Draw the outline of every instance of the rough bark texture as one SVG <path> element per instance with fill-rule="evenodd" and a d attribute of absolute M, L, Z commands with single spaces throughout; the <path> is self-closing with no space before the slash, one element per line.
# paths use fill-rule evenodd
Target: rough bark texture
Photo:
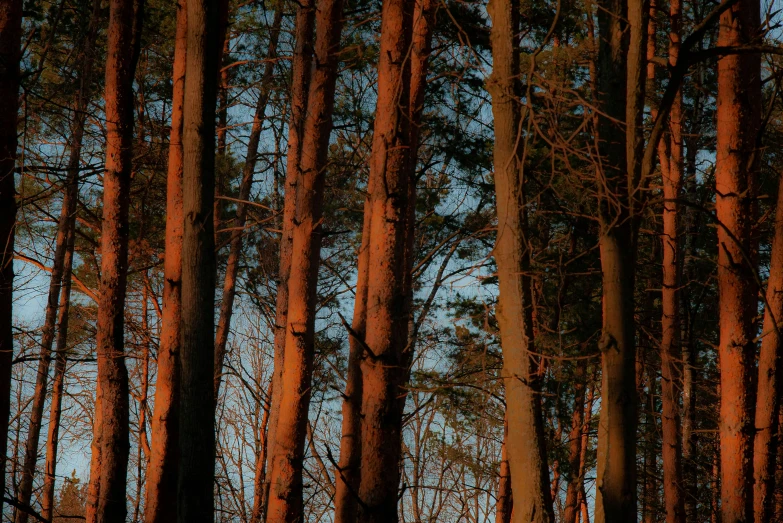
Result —
<path fill-rule="evenodd" d="M 270 427 L 268 439 L 268 456 L 275 456 L 276 430 L 282 394 L 282 378 L 284 367 L 284 356 L 287 328 L 288 300 L 288 287 L 292 250 L 292 236 L 296 203 L 297 180 L 300 176 L 301 151 L 311 72 L 315 19 L 315 9 L 312 0 L 303 0 L 298 6 L 296 15 L 295 36 L 296 41 L 292 63 L 292 74 L 290 99 L 291 107 L 291 115 L 289 123 L 288 148 L 284 194 L 282 229 L 279 247 L 279 269 L 277 287 L 275 328 L 273 345 L 274 354 L 273 391 L 270 416 Z"/>
<path fill-rule="evenodd" d="M 214 236 L 212 216 L 215 180 L 215 114 L 220 46 L 219 4 L 206 0 L 187 0 L 187 41 L 183 133 L 183 210 L 184 222 L 182 248 L 181 332 L 179 452 L 177 499 L 177 520 L 182 523 L 212 522 L 214 518 L 214 485 L 215 451 L 214 411 L 210 406 L 214 405 L 214 306 L 216 271 Z"/>
<path fill-rule="evenodd" d="M 266 481 L 266 468 L 268 441 L 268 432 L 269 416 L 271 404 L 268 404 L 264 411 L 259 432 L 259 452 L 256 460 L 254 480 L 253 501 L 253 506 L 250 521 L 250 523 L 261 523 L 263 515 L 263 511 L 266 504 L 266 497 L 267 491 L 265 487 Z M 270 384 L 267 397 L 271 399 L 272 395 L 272 383 Z"/>
<path fill-rule="evenodd" d="M 17 144 L 17 120 L 20 76 L 22 0 L 0 0 L 0 100 L 4 100 L 0 107 L 0 241 L 2 241 L 2 259 L 0 259 L 0 472 L 0 493 L 5 493 L 5 475 L 7 441 L 10 410 L 11 379 L 13 351 L 12 312 L 14 232 L 15 231 L 16 209 L 14 172 Z M 0 495 L 0 514 L 4 504 Z"/>
<path fill-rule="evenodd" d="M 237 276 L 242 248 L 242 241 L 247 214 L 247 207 L 243 204 L 238 202 L 235 220 L 232 226 L 229 255 L 224 280 L 219 320 L 216 331 L 215 348 L 215 360 L 214 395 L 218 397 L 234 302 Z M 270 32 L 270 38 L 264 70 L 262 77 L 259 96 L 256 107 L 240 184 L 238 199 L 244 201 L 249 199 L 258 155 L 258 148 L 267 105 L 272 89 L 273 73 L 282 18 L 282 11 L 277 9 Z"/>
<path fill-rule="evenodd" d="M 663 488 L 667 523 L 685 523 L 685 513 L 682 471 L 682 445 L 678 390 L 682 374 L 682 364 L 680 306 L 680 295 L 682 262 L 681 243 L 680 207 L 677 200 L 681 198 L 683 179 L 682 104 L 682 95 L 680 91 L 671 107 L 668 139 L 659 141 L 659 156 L 661 165 L 664 202 L 662 246 L 663 256 L 662 306 L 661 375 L 662 416 L 661 420 L 662 438 Z M 669 65 L 675 67 L 679 56 L 681 8 L 680 0 L 670 0 Z"/>
<path fill-rule="evenodd" d="M 128 375 L 124 357 L 124 310 L 126 291 L 128 252 L 128 214 L 132 165 L 133 121 L 134 98 L 133 93 L 133 82 L 138 54 L 138 33 L 141 23 L 134 23 L 135 17 L 141 15 L 141 4 L 130 0 L 111 0 L 110 5 L 105 103 L 107 136 L 101 243 L 101 275 L 97 322 L 96 347 L 98 363 L 98 387 L 100 398 L 100 426 L 94 437 L 98 442 L 100 466 L 97 477 L 91 477 L 91 482 L 97 482 L 97 495 L 95 517 L 98 523 L 124 521 L 126 516 L 126 498 L 127 469 L 129 450 Z"/>
<path fill-rule="evenodd" d="M 513 497 L 511 485 L 511 479 L 507 449 L 508 421 L 504 418 L 504 437 L 501 448 L 501 459 L 499 471 L 497 500 L 496 505 L 496 512 L 495 523 L 510 523 L 513 510 Z"/>
<path fill-rule="evenodd" d="M 716 180 L 716 211 L 718 222 L 718 258 L 719 322 L 720 394 L 721 515 L 723 523 L 746 523 L 753 520 L 753 465 L 752 460 L 754 421 L 751 386 L 755 352 L 754 339 L 755 335 L 754 320 L 756 305 L 756 289 L 752 259 L 751 233 L 753 222 L 754 151 L 760 122 L 760 58 L 757 54 L 728 55 L 718 61 Z M 757 0 L 741 0 L 721 16 L 718 46 L 734 46 L 749 42 L 759 27 L 759 4 Z"/>
<path fill-rule="evenodd" d="M 166 225 L 162 317 L 157 363 L 157 375 L 154 410 L 151 422 L 151 452 L 147 469 L 145 504 L 145 523 L 165 523 L 176 521 L 177 507 L 176 503 L 179 445 L 179 395 L 181 338 L 180 333 L 181 312 L 182 240 L 184 219 L 183 210 L 183 145 L 182 141 L 187 43 L 187 8 L 185 0 L 178 0 L 172 80 L 173 86 L 166 197 Z"/>
<path fill-rule="evenodd" d="M 577 362 L 575 377 L 574 404 L 572 426 L 569 436 L 569 466 L 572 476 L 567 487 L 563 523 L 575 523 L 580 510 L 579 501 L 579 496 L 582 486 L 582 479 L 580 473 L 581 464 L 584 459 L 582 452 L 582 436 L 585 429 L 585 410 L 587 361 L 582 359 Z"/>
<path fill-rule="evenodd" d="M 597 456 L 596 523 L 636 520 L 636 447 L 637 404 L 635 380 L 634 299 L 634 257 L 633 188 L 628 185 L 638 180 L 642 134 L 640 130 L 644 89 L 644 55 L 646 31 L 645 11 L 640 1 L 608 0 L 599 3 L 598 101 L 602 112 L 598 117 L 598 129 L 602 167 L 599 171 L 601 231 L 599 241 L 603 280 L 603 332 L 598 345 L 602 352 L 602 387 Z M 625 131 L 617 122 L 628 122 Z"/>
<path fill-rule="evenodd" d="M 494 70 L 486 85 L 492 97 L 495 135 L 494 156 L 493 160 L 498 220 L 497 237 L 493 253 L 497 266 L 499 293 L 496 315 L 500 331 L 508 427 L 506 443 L 514 501 L 512 522 L 554 522 L 540 401 L 530 352 L 533 348 L 532 288 L 529 273 L 530 252 L 527 237 L 527 216 L 524 190 L 525 178 L 524 167 L 519 152 L 521 121 L 519 97 L 519 3 L 514 0 L 492 0 L 487 8 L 492 21 L 490 37 Z"/>
<path fill-rule="evenodd" d="M 288 312 L 279 410 L 275 430 L 275 447 L 270 457 L 269 479 L 271 486 L 266 519 L 267 523 L 300 521 L 303 516 L 302 493 L 302 477 L 314 355 L 316 300 L 322 229 L 321 223 L 328 148 L 331 131 L 339 48 L 342 25 L 342 0 L 324 0 L 318 4 L 316 12 L 316 36 L 312 76 L 310 81 L 299 161 L 299 175 L 296 181 L 296 204 L 292 240 L 292 252 L 288 286 Z"/>
<path fill-rule="evenodd" d="M 383 3 L 378 74 L 378 95 L 370 167 L 369 200 L 364 212 L 371 214 L 368 239 L 369 250 L 365 355 L 361 365 L 363 378 L 362 395 L 362 433 L 361 480 L 359 490 L 360 503 L 357 520 L 362 523 L 396 522 L 400 450 L 399 401 L 401 381 L 404 374 L 402 354 L 407 342 L 409 317 L 406 310 L 405 259 L 409 192 L 410 130 L 409 110 L 410 60 L 406 60 L 412 39 L 413 0 L 391 0 Z"/>
<path fill-rule="evenodd" d="M 783 342 L 781 330 L 783 317 L 783 176 L 779 183 L 772 239 L 772 248 L 770 257 L 769 278 L 767 283 L 765 311 L 762 330 L 763 336 L 758 365 L 758 385 L 755 410 L 754 464 L 754 504 L 755 522 L 762 523 L 780 520 L 775 518 L 775 489 L 780 490 L 781 485 L 776 482 L 776 463 L 780 444 L 779 423 L 781 384 L 783 380 Z"/>

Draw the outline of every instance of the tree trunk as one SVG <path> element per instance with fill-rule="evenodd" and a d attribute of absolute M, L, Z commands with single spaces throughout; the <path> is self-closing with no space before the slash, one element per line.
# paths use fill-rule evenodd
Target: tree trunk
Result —
<path fill-rule="evenodd" d="M 569 436 L 569 469 L 572 476 L 567 488 L 563 523 L 576 523 L 577 516 L 580 509 L 579 504 L 579 494 L 581 487 L 580 467 L 584 459 L 582 447 L 583 434 L 585 430 L 585 415 L 586 381 L 587 359 L 579 359 L 577 363 L 574 388 L 574 406 L 572 426 Z"/>
<path fill-rule="evenodd" d="M 598 117 L 599 147 L 603 165 L 599 171 L 601 232 L 599 242 L 603 281 L 603 331 L 599 344 L 602 354 L 602 386 L 597 455 L 596 523 L 635 520 L 637 512 L 636 501 L 636 441 L 637 407 L 635 371 L 634 308 L 635 229 L 637 218 L 634 214 L 635 191 L 641 169 L 641 150 L 643 143 L 641 124 L 644 102 L 644 66 L 646 30 L 646 12 L 640 0 L 606 0 L 599 3 L 598 21 L 601 36 L 598 57 L 598 99 L 601 112 Z M 625 130 L 615 122 L 627 122 Z"/>
<path fill-rule="evenodd" d="M 254 490 L 253 507 L 251 515 L 250 523 L 262 523 L 263 509 L 266 505 L 266 467 L 268 444 L 268 431 L 269 415 L 271 408 L 271 402 L 264 410 L 261 423 L 261 427 L 259 428 L 260 450 L 256 461 L 254 481 Z M 272 382 L 270 384 L 267 397 L 271 399 L 272 395 Z"/>
<path fill-rule="evenodd" d="M 407 300 L 405 272 L 410 173 L 410 122 L 409 117 L 411 68 L 407 58 L 412 40 L 414 0 L 391 0 L 383 3 L 378 71 L 378 94 L 370 165 L 369 200 L 364 212 L 370 215 L 369 234 L 365 241 L 369 251 L 365 347 L 366 354 L 361 364 L 363 380 L 362 393 L 362 447 L 358 518 L 359 523 L 396 522 L 401 444 L 399 418 L 401 387 L 404 373 L 403 351 L 407 343 L 409 319 L 406 309 Z"/>
<path fill-rule="evenodd" d="M 753 455 L 754 479 L 754 510 L 756 523 L 774 522 L 776 477 L 776 466 L 779 442 L 778 430 L 780 405 L 781 383 L 783 379 L 783 366 L 780 361 L 783 356 L 783 343 L 780 327 L 783 316 L 783 177 L 780 178 L 773 231 L 768 282 L 766 292 L 766 304 L 762 331 L 763 335 L 758 365 L 758 385 L 755 409 L 755 434 Z"/>
<path fill-rule="evenodd" d="M 751 231 L 753 226 L 753 191 L 755 172 L 754 150 L 760 123 L 761 84 L 760 79 L 760 56 L 756 54 L 723 56 L 718 62 L 716 181 L 716 211 L 718 222 L 718 276 L 720 333 L 719 350 L 721 381 L 720 433 L 721 509 L 723 523 L 748 522 L 753 519 L 753 430 L 752 375 L 755 353 L 755 338 L 756 289 L 752 259 Z M 721 16 L 718 46 L 735 46 L 750 42 L 759 27 L 759 4 L 757 0 L 741 0 Z"/>
<path fill-rule="evenodd" d="M 279 250 L 279 269 L 277 287 L 275 326 L 273 346 L 274 355 L 273 386 L 267 456 L 275 456 L 276 432 L 282 394 L 282 378 L 284 367 L 284 357 L 287 329 L 288 299 L 288 285 L 292 252 L 292 238 L 297 192 L 297 181 L 300 176 L 300 164 L 304 122 L 306 114 L 310 80 L 315 19 L 315 8 L 312 0 L 304 0 L 298 3 L 295 26 L 295 46 L 292 63 L 291 102 L 291 115 L 289 123 L 288 148 L 284 194 L 284 203 Z"/>
<path fill-rule="evenodd" d="M 0 240 L 2 244 L 2 258 L 0 265 L 0 472 L 0 493 L 5 493 L 7 442 L 10 411 L 13 350 L 12 312 L 13 292 L 13 262 L 16 209 L 14 172 L 17 146 L 17 121 L 20 75 L 22 7 L 22 0 L 0 0 L 0 100 L 4 100 L 0 107 Z M 3 502 L 0 495 L 0 514 L 3 508 Z"/>
<path fill-rule="evenodd" d="M 663 263 L 662 300 L 661 379 L 662 413 L 661 423 L 662 435 L 663 486 L 667 523 L 685 523 L 685 513 L 682 468 L 682 446 L 678 391 L 682 373 L 682 364 L 680 307 L 680 296 L 682 261 L 680 213 L 678 200 L 682 192 L 683 167 L 682 116 L 682 95 L 679 91 L 670 111 L 668 148 L 662 139 L 658 149 L 669 153 L 667 157 L 661 157 L 664 204 L 663 211 Z M 681 8 L 680 0 L 669 0 L 670 14 L 669 61 L 670 67 L 676 67 L 679 55 Z"/>
<path fill-rule="evenodd" d="M 500 331 L 508 426 L 506 444 L 514 499 L 513 522 L 554 522 L 542 415 L 533 360 L 530 353 L 534 346 L 531 286 L 529 274 L 530 252 L 527 236 L 527 211 L 524 191 L 525 177 L 523 161 L 520 156 L 522 118 L 519 100 L 519 4 L 514 0 L 492 0 L 487 9 L 493 23 L 490 35 L 493 60 L 493 71 L 487 86 L 491 95 L 495 129 L 494 164 L 498 224 L 494 255 L 497 266 L 499 293 L 496 315 Z"/>
<path fill-rule="evenodd" d="M 167 176 L 166 203 L 166 220 L 162 314 L 157 363 L 157 375 L 154 410 L 151 422 L 151 451 L 147 472 L 145 506 L 145 523 L 167 523 L 176 521 L 177 511 L 176 495 L 179 454 L 179 417 L 180 355 L 181 345 L 180 328 L 181 324 L 182 240 L 184 219 L 183 208 L 183 145 L 182 141 L 187 43 L 187 11 L 186 0 L 178 0 L 174 48 L 172 108 Z"/>
<path fill-rule="evenodd" d="M 247 212 L 246 206 L 242 203 L 237 203 L 237 214 L 232 228 L 229 254 L 224 281 L 219 320 L 216 331 L 215 348 L 215 362 L 214 393 L 217 401 L 222 376 L 222 372 L 232 315 L 236 284 Z M 270 32 L 270 41 L 260 88 L 259 98 L 256 106 L 254 118 L 248 142 L 248 147 L 240 185 L 238 199 L 244 201 L 249 200 L 257 159 L 257 155 L 266 108 L 272 88 L 274 65 L 277 54 L 277 47 L 282 19 L 282 11 L 277 9 Z"/>
<path fill-rule="evenodd" d="M 322 227 L 322 211 L 328 148 L 331 131 L 340 38 L 342 27 L 342 0 L 324 0 L 318 4 L 316 12 L 316 37 L 314 53 L 314 66 L 311 78 L 299 157 L 296 184 L 296 208 L 292 237 L 292 252 L 288 286 L 288 312 L 279 410 L 275 431 L 275 446 L 270 456 L 269 480 L 272 487 L 268 501 L 267 523 L 297 521 L 303 517 L 302 493 L 302 477 L 315 345 L 315 321 Z"/>
<path fill-rule="evenodd" d="M 212 218 L 215 180 L 215 112 L 220 51 L 220 24 L 221 14 L 218 3 L 205 0 L 187 0 L 187 38 L 183 130 L 183 215 L 181 311 L 179 451 L 177 499 L 177 520 L 182 523 L 212 522 L 214 518 L 214 484 L 215 462 L 214 400 L 214 308 L 216 268 L 213 222 Z"/>
<path fill-rule="evenodd" d="M 508 421 L 504 418 L 504 434 L 501 446 L 501 456 L 498 485 L 495 523 L 511 523 L 513 508 L 513 497 L 507 449 Z"/>
<path fill-rule="evenodd" d="M 46 448 L 46 457 L 42 498 L 42 515 L 48 520 L 52 519 L 54 503 L 54 495 L 62 400 L 66 367 L 68 322 L 70 302 L 71 278 L 75 238 L 76 207 L 79 189 L 78 177 L 89 96 L 89 89 L 92 79 L 94 60 L 94 44 L 100 21 L 100 1 L 96 0 L 93 3 L 87 38 L 80 57 L 82 66 L 79 76 L 79 88 L 74 109 L 74 118 L 71 135 L 70 154 L 67 169 L 67 193 L 63 202 L 63 213 L 68 206 L 66 229 L 65 250 L 61 274 L 61 280 L 56 332 L 55 368 L 52 389 L 49 424 Z M 24 503 L 29 505 L 29 498 Z"/>
<path fill-rule="evenodd" d="M 123 522 L 126 516 L 126 498 L 127 468 L 129 453 L 129 418 L 128 375 L 124 357 L 124 309 L 126 290 L 128 255 L 128 216 L 132 162 L 133 124 L 133 84 L 138 53 L 140 24 L 142 7 L 140 0 L 111 0 L 105 86 L 107 141 L 104 180 L 103 215 L 101 238 L 101 276 L 97 323 L 96 348 L 98 363 L 98 387 L 100 398 L 100 427 L 95 436 L 99 444 L 100 464 L 99 477 L 91 477 L 91 482 L 97 482 L 97 500 L 95 516 L 98 522 Z"/>

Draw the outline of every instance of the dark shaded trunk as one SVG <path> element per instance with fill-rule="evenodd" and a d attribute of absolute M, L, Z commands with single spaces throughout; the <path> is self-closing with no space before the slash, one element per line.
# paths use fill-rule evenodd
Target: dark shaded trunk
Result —
<path fill-rule="evenodd" d="M 128 378 L 124 350 L 124 314 L 128 261 L 128 215 L 132 166 L 133 122 L 134 99 L 133 84 L 138 54 L 140 23 L 143 5 L 140 0 L 111 0 L 105 85 L 106 127 L 107 131 L 106 160 L 103 188 L 103 220 L 101 234 L 101 276 L 97 323 L 96 348 L 98 363 L 98 393 L 100 397 L 100 426 L 94 437 L 97 441 L 100 464 L 98 477 L 91 477 L 91 482 L 98 482 L 95 515 L 97 522 L 122 522 L 126 516 L 126 500 L 127 468 L 129 453 L 129 415 Z"/>
<path fill-rule="evenodd" d="M 220 52 L 220 21 L 223 16 L 219 3 L 205 0 L 187 0 L 187 33 L 183 133 L 183 215 L 181 313 L 179 449 L 177 500 L 177 520 L 182 523 L 213 522 L 214 516 L 215 432 L 214 419 L 214 310 L 216 267 L 213 222 L 212 218 L 215 183 L 215 113 Z"/>
<path fill-rule="evenodd" d="M 20 76 L 22 5 L 22 0 L 0 0 L 0 100 L 4 100 L 0 107 L 0 240 L 2 244 L 2 258 L 0 262 L 0 469 L 0 493 L 5 493 L 7 443 L 11 396 L 11 385 L 13 350 L 12 312 L 13 290 L 13 263 L 16 210 L 14 170 L 17 146 L 17 120 Z M 0 514 L 3 508 L 3 502 L 0 498 Z"/>

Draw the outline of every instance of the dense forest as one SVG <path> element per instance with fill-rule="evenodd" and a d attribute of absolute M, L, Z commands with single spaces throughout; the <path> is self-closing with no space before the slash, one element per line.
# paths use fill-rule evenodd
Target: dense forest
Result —
<path fill-rule="evenodd" d="M 233 523 L 783 523 L 783 79 L 783 5 L 772 0 L 74 0 L 0 0 L 0 522 Z"/>

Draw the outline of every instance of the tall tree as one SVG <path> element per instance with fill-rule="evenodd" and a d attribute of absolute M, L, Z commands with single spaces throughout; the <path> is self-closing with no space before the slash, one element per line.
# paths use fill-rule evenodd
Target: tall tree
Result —
<path fill-rule="evenodd" d="M 316 35 L 313 60 L 315 66 L 310 80 L 300 153 L 296 160 L 299 164 L 296 185 L 296 205 L 292 239 L 292 252 L 288 286 L 288 309 L 283 371 L 281 383 L 280 408 L 274 429 L 276 441 L 270 464 L 269 480 L 272 487 L 268 500 L 267 523 L 300 520 L 303 516 L 302 493 L 302 473 L 311 389 L 311 383 L 315 350 L 315 322 L 318 275 L 322 230 L 323 199 L 329 140 L 332 127 L 332 117 L 343 12 L 341 0 L 324 0 L 316 7 L 315 26 Z"/>
<path fill-rule="evenodd" d="M 143 0 L 111 0 L 110 5 L 105 86 L 105 107 L 107 136 L 103 194 L 103 219 L 101 231 L 101 276 L 97 323 L 96 348 L 98 363 L 98 398 L 95 408 L 100 410 L 100 426 L 94 437 L 97 441 L 100 464 L 97 477 L 91 477 L 91 484 L 95 483 L 97 494 L 95 501 L 95 517 L 98 522 L 122 522 L 126 516 L 126 498 L 127 468 L 129 453 L 129 415 L 128 378 L 124 350 L 124 315 L 128 262 L 128 255 L 130 187 L 132 168 L 133 120 L 134 103 L 133 84 L 139 53 Z"/>
<path fill-rule="evenodd" d="M 56 471 L 59 439 L 59 434 L 67 356 L 68 331 L 72 270 L 75 241 L 76 209 L 79 188 L 78 177 L 90 95 L 90 86 L 93 74 L 95 42 L 100 22 L 100 1 L 94 0 L 87 33 L 84 40 L 80 63 L 79 82 L 71 130 L 70 156 L 68 161 L 66 195 L 62 204 L 66 222 L 65 250 L 61 275 L 62 282 L 60 286 L 59 307 L 56 326 L 55 368 L 52 389 L 42 500 L 42 515 L 50 521 L 53 513 Z M 27 501 L 19 500 L 29 504 L 29 497 Z"/>
<path fill-rule="evenodd" d="M 157 363 L 157 376 L 154 411 L 151 423 L 151 453 L 147 470 L 145 509 L 145 523 L 161 523 L 175 521 L 177 504 L 171 501 L 176 498 L 179 449 L 179 405 L 181 332 L 182 239 L 184 222 L 183 205 L 183 133 L 186 59 L 187 51 L 187 6 L 185 0 L 177 0 L 177 8 L 172 77 L 173 90 L 166 191 L 166 218 L 162 318 Z"/>
<path fill-rule="evenodd" d="M 554 522 L 540 398 L 531 353 L 534 347 L 532 290 L 530 276 L 530 247 L 527 228 L 527 206 L 525 194 L 525 168 L 522 154 L 522 123 L 519 56 L 519 18 L 520 4 L 514 0 L 492 0 L 488 6 L 492 27 L 490 34 L 494 70 L 486 86 L 492 96 L 495 141 L 493 157 L 498 224 L 494 255 L 497 266 L 499 291 L 496 315 L 500 331 L 500 341 L 503 352 L 503 372 L 506 400 L 508 431 L 505 442 L 514 500 L 512 522 Z"/>
<path fill-rule="evenodd" d="M 267 106 L 273 85 L 275 64 L 277 56 L 277 48 L 282 21 L 282 11 L 277 9 L 269 33 L 269 44 L 251 131 L 248 140 L 247 151 L 239 189 L 236 215 L 232 228 L 230 239 L 230 248 L 223 285 L 223 292 L 218 323 L 216 331 L 215 350 L 215 363 L 214 394 L 217 399 L 222 376 L 222 372 L 233 310 L 233 306 L 236 290 L 236 281 L 243 242 L 244 228 L 247 217 L 247 206 L 243 203 L 249 199 L 258 156 L 258 149 Z"/>
<path fill-rule="evenodd" d="M 215 433 L 214 427 L 214 387 L 214 307 L 216 268 L 213 222 L 212 218 L 215 181 L 215 125 L 218 72 L 220 57 L 220 22 L 222 15 L 218 3 L 206 0 L 187 0 L 187 37 L 183 129 L 183 212 L 184 222 L 182 248 L 181 330 L 179 448 L 177 503 L 177 520 L 183 523 L 211 522 L 214 518 Z"/>
<path fill-rule="evenodd" d="M 723 523 L 747 522 L 753 520 L 753 410 L 752 375 L 755 353 L 756 288 L 752 252 L 753 203 L 757 161 L 755 153 L 761 114 L 761 74 L 759 53 L 723 56 L 718 62 L 717 125 L 716 164 L 715 176 L 718 247 L 717 273 L 719 294 L 720 430 L 721 511 Z M 740 0 L 721 15 L 718 46 L 734 47 L 752 42 L 759 28 L 760 6 L 758 0 Z"/>
<path fill-rule="evenodd" d="M 682 445 L 678 390 L 682 372 L 680 301 L 679 291 L 681 284 L 682 265 L 680 200 L 682 191 L 683 177 L 682 92 L 678 92 L 670 110 L 668 135 L 660 140 L 658 147 L 664 197 L 662 246 L 663 258 L 661 341 L 662 448 L 664 497 L 667 523 L 685 523 L 685 512 L 682 470 Z M 673 68 L 678 66 L 682 9 L 681 0 L 669 0 L 670 26 L 668 52 L 669 65 Z M 654 16 L 651 7 L 650 20 Z"/>
<path fill-rule="evenodd" d="M 13 264 L 16 203 L 14 175 L 17 145 L 17 122 L 20 76 L 22 10 L 22 0 L 1 0 L 0 5 L 0 101 L 0 184 L 0 237 L 2 242 L 2 258 L 0 262 L 0 472 L 0 514 L 3 507 L 2 495 L 5 491 L 5 473 L 10 409 L 13 350 L 12 311 L 13 289 Z"/>
<path fill-rule="evenodd" d="M 645 3 L 637 0 L 605 0 L 598 3 L 599 40 L 597 93 L 599 150 L 601 161 L 598 169 L 600 235 L 599 244 L 603 282 L 603 327 L 599 345 L 602 355 L 602 385 L 597 466 L 596 523 L 634 520 L 636 516 L 636 442 L 637 408 L 634 326 L 635 238 L 638 219 L 635 207 L 642 167 L 641 152 L 644 144 L 641 126 L 644 104 L 646 35 L 647 29 Z"/>

